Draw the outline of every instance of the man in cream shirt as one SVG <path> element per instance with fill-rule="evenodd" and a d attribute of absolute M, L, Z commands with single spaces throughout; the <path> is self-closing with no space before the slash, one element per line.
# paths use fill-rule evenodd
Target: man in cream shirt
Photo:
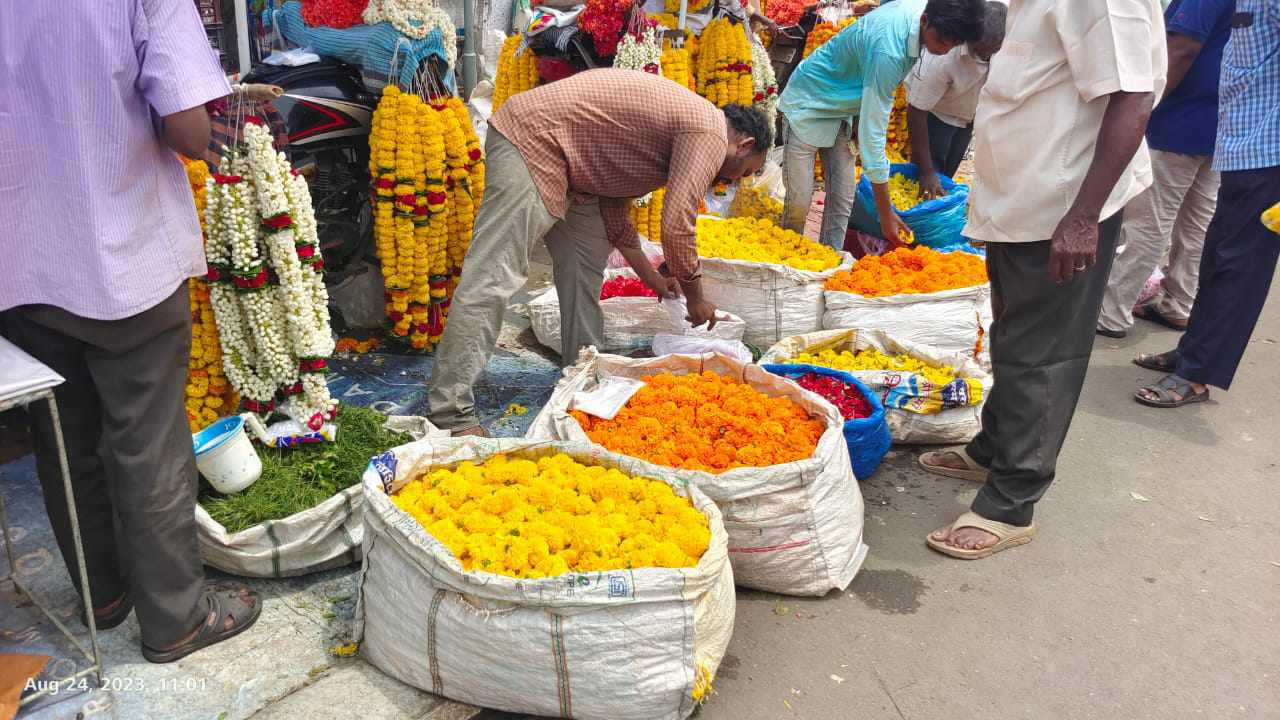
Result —
<path fill-rule="evenodd" d="M 994 384 L 983 411 L 983 431 L 964 449 L 923 454 L 921 464 L 932 473 L 985 481 L 969 512 L 926 538 L 932 548 L 957 558 L 974 559 L 1031 541 L 1034 534 L 1033 508 L 1054 479 L 1057 457 L 1070 424 L 1086 372 L 1124 205 L 1152 183 L 1151 165 L 1143 137 L 1150 112 L 1164 89 L 1167 65 L 1163 17 L 1160 0 L 1097 0 L 1085 3 L 1056 0 L 1010 0 L 1005 45 L 993 58 L 975 120 L 975 177 L 964 236 L 986 243 L 994 320 L 990 333 Z"/>

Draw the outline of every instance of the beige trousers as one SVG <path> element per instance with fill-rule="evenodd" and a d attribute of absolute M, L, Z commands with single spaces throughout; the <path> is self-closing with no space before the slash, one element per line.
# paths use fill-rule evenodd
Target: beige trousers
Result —
<path fill-rule="evenodd" d="M 548 213 L 519 150 L 492 127 L 486 140 L 486 193 L 477 215 L 473 239 L 450 310 L 447 325 L 435 357 L 428 398 L 430 420 L 440 428 L 458 430 L 479 424 L 473 389 L 495 348 L 504 313 L 512 296 L 525 285 L 529 271 L 529 255 L 534 241 L 543 240 L 552 258 L 554 281 L 560 305 L 563 343 L 562 365 L 573 364 L 581 347 L 601 344 L 603 321 L 599 301 L 604 269 L 610 250 L 598 204 L 570 204 L 562 221 Z"/>
<path fill-rule="evenodd" d="M 1132 309 L 1145 284 L 1168 251 L 1161 287 L 1152 302 L 1157 311 L 1167 318 L 1184 321 L 1188 318 L 1197 292 L 1200 261 L 1207 228 L 1216 208 L 1220 174 L 1212 170 L 1212 157 L 1187 155 L 1153 150 L 1151 154 L 1154 178 L 1153 185 L 1126 205 L 1120 239 L 1123 248 L 1115 259 L 1099 320 L 1099 327 L 1115 331 L 1128 330 L 1133 324 Z"/>

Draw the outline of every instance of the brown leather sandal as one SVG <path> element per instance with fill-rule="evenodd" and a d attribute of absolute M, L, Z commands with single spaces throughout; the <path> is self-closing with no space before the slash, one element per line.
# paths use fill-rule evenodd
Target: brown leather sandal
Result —
<path fill-rule="evenodd" d="M 143 657 L 150 662 L 159 664 L 173 662 L 202 649 L 233 637 L 245 631 L 257 621 L 261 612 L 261 599 L 244 585 L 233 589 L 218 590 L 206 589 L 203 600 L 214 617 L 212 621 L 205 620 L 191 639 L 167 650 L 156 650 L 142 644 Z M 229 629 L 226 622 L 229 618 L 231 622 Z"/>
<path fill-rule="evenodd" d="M 130 592 L 126 590 L 122 596 L 110 605 L 116 605 L 114 610 L 108 613 L 101 613 L 99 608 L 93 610 L 94 615 L 95 629 L 100 631 L 114 628 L 126 621 L 135 606 Z M 88 628 L 87 615 L 82 608 L 79 619 L 84 626 Z"/>

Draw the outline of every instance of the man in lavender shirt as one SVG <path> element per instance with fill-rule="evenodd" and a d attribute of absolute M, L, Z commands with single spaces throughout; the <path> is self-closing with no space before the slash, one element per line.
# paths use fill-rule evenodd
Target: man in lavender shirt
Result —
<path fill-rule="evenodd" d="M 93 611 L 99 628 L 118 626 L 136 607 L 144 657 L 154 662 L 170 662 L 249 628 L 261 612 L 257 597 L 244 588 L 206 589 L 193 516 L 198 482 L 182 399 L 191 337 L 186 279 L 206 271 L 200 232 L 183 167 L 174 151 L 198 157 L 211 138 L 204 104 L 230 92 L 191 0 L 66 0 L 62 2 L 0 2 L 0 200 L 0 319 L 7 337 L 67 379 L 56 391 L 84 541 Z M 48 413 L 33 413 L 35 449 L 48 512 L 65 561 L 75 563 Z"/>

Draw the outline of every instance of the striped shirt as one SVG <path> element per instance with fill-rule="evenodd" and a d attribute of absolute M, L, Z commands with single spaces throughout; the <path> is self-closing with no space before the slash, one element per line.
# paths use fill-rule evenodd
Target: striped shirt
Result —
<path fill-rule="evenodd" d="M 666 185 L 661 235 L 664 254 L 674 277 L 686 282 L 699 276 L 695 221 L 699 204 L 721 169 L 727 153 L 727 128 L 723 112 L 690 90 L 663 77 L 632 70 L 602 69 L 587 71 L 513 96 L 491 119 L 489 123 L 521 152 L 548 212 L 563 219 L 571 193 L 597 197 L 609 242 L 616 246 L 637 246 L 638 237 L 629 215 L 630 201 Z"/>
<path fill-rule="evenodd" d="M 192 0 L 75 0 L 27 2 L 0 1 L 0 205 L 0 310 L 31 304 L 48 304 L 91 319 L 114 320 L 136 315 L 169 297 L 185 278 L 204 273 L 205 265 L 199 228 L 184 168 L 159 135 L 157 118 L 184 111 L 230 92 Z"/>
<path fill-rule="evenodd" d="M 1237 0 L 1230 36 L 1224 52 L 1219 87 L 1218 131 L 1213 169 L 1222 172 L 1280 167 L 1280 4 L 1273 0 Z"/>

